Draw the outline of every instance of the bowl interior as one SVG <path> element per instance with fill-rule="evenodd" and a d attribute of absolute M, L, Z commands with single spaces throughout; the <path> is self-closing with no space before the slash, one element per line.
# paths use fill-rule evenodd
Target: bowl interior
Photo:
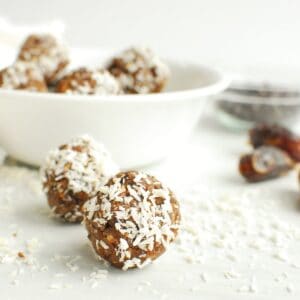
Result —
<path fill-rule="evenodd" d="M 0 89 L 0 94 L 4 96 L 11 93 L 17 96 L 26 96 L 34 98 L 47 99 L 68 100 L 81 101 L 79 100 L 90 101 L 95 101 L 95 100 L 124 102 L 124 100 L 131 101 L 154 101 L 182 99 L 192 96 L 210 96 L 224 90 L 229 84 L 230 80 L 220 72 L 212 68 L 190 62 L 174 60 L 175 59 L 163 59 L 169 67 L 171 72 L 170 79 L 165 89 L 162 93 L 131 95 L 104 96 L 94 95 L 73 95 L 49 93 L 33 93 L 21 90 L 6 90 Z M 111 59 L 118 51 L 109 50 L 101 48 L 84 48 L 70 48 L 70 57 L 71 63 L 67 69 L 70 70 L 80 67 L 85 66 L 93 68 L 101 67 L 105 67 Z M 16 49 L 9 48 L 12 50 L 6 49 L 7 54 L 5 62 L 0 58 L 0 67 L 4 67 L 12 63 L 16 55 Z"/>
<path fill-rule="evenodd" d="M 177 61 L 173 59 L 163 59 L 169 67 L 171 72 L 171 76 L 164 93 L 170 92 L 187 91 L 185 90 L 197 89 L 215 84 L 219 82 L 223 79 L 220 73 L 210 68 L 193 63 Z M 71 64 L 69 68 L 71 69 L 82 66 L 98 67 L 96 66 L 105 67 L 110 60 L 118 51 L 92 48 L 72 48 L 71 53 Z"/>

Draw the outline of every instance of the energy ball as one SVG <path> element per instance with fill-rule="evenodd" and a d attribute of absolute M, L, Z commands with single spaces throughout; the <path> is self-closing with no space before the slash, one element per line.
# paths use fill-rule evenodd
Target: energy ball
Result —
<path fill-rule="evenodd" d="M 68 52 L 66 48 L 58 39 L 53 36 L 49 34 L 34 34 L 27 37 L 22 46 L 18 55 L 18 60 L 32 62 L 37 64 L 44 76 L 47 84 L 53 84 L 61 75 L 65 68 L 69 63 L 69 57 Z"/>
<path fill-rule="evenodd" d="M 0 88 L 9 89 L 15 89 L 32 91 L 41 92 L 46 92 L 48 89 L 43 76 L 39 69 L 35 65 L 31 63 L 23 62 L 16 62 L 15 64 L 4 69 L 0 70 Z"/>
<path fill-rule="evenodd" d="M 136 267 L 141 268 L 154 260 L 164 252 L 168 246 L 175 238 L 179 229 L 180 217 L 179 204 L 173 192 L 154 177 L 137 171 L 130 171 L 119 173 L 110 179 L 100 190 L 96 197 L 92 198 L 84 205 L 83 209 L 85 216 L 84 220 L 88 233 L 88 237 L 97 255 L 101 258 L 107 261 L 116 267 L 125 270 Z"/>
<path fill-rule="evenodd" d="M 62 145 L 58 148 L 49 152 L 44 166 L 42 170 L 42 178 L 43 188 L 48 200 L 48 203 L 52 210 L 54 215 L 69 222 L 80 222 L 83 220 L 82 205 L 89 199 L 95 196 L 100 187 L 105 184 L 108 178 L 112 176 L 118 172 L 118 168 L 102 145 L 98 143 L 89 136 L 84 135 L 73 139 L 67 144 Z"/>
<path fill-rule="evenodd" d="M 75 94 L 92 95 L 113 95 L 120 94 L 121 90 L 120 86 L 118 82 L 108 71 L 104 70 L 93 70 L 85 68 L 81 68 L 74 71 L 60 79 L 56 87 L 56 92 L 61 93 Z"/>
<path fill-rule="evenodd" d="M 120 55 L 114 58 L 108 66 L 108 70 L 118 79 L 125 93 L 134 94 L 144 94 L 161 92 L 165 86 L 169 78 L 170 73 L 168 67 L 148 48 L 137 47 L 128 49 L 120 54 Z"/>

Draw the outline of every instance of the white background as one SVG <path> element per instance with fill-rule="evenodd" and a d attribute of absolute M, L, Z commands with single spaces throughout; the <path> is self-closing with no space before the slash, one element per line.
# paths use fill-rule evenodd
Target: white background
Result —
<path fill-rule="evenodd" d="M 279 66 L 296 71 L 297 76 L 300 69 L 300 29 L 300 0 L 253 0 L 249 1 L 235 0 L 218 1 L 214 0 L 164 0 L 143 1 L 139 0 L 106 0 L 67 1 L 51 0 L 46 1 L 36 0 L 18 1 L 0 0 L 0 15 L 15 24 L 43 23 L 55 19 L 62 20 L 66 25 L 66 35 L 71 45 L 82 46 L 122 47 L 139 43 L 148 44 L 159 52 L 186 57 L 200 62 L 233 69 L 245 66 L 252 66 L 263 69 L 267 66 Z M 285 299 L 300 299 L 299 283 L 300 269 L 292 268 L 288 262 L 277 260 L 271 255 L 254 250 L 233 249 L 241 253 L 242 259 L 233 263 L 221 257 L 221 263 L 213 257 L 203 264 L 191 265 L 178 260 L 174 250 L 160 259 L 158 263 L 142 272 L 130 272 L 125 276 L 112 269 L 105 283 L 97 289 L 82 286 L 80 277 L 89 271 L 94 263 L 89 252 L 82 246 L 84 233 L 80 227 L 61 227 L 37 212 L 37 208 L 47 205 L 38 198 L 25 202 L 22 188 L 14 200 L 16 204 L 19 199 L 21 204 L 16 206 L 23 218 L 14 219 L 9 215 L 1 219 L 0 234 L 7 234 L 8 223 L 18 222 L 27 233 L 41 238 L 45 244 L 41 259 L 49 262 L 53 249 L 61 253 L 79 254 L 83 256 L 81 269 L 67 278 L 75 287 L 71 289 L 55 291 L 49 290 L 47 286 L 55 280 L 53 274 L 65 270 L 63 264 L 60 269 L 54 268 L 47 273 L 32 278 L 24 274 L 18 287 L 10 286 L 9 267 L 0 268 L 0 299 L 28 299 L 31 291 L 36 293 L 29 299 L 80 299 L 87 294 L 89 299 L 117 299 L 122 293 L 122 299 L 163 299 L 165 292 L 169 299 L 260 299 L 264 300 Z M 196 130 L 195 134 L 185 153 L 171 156 L 166 162 L 154 170 L 161 179 L 175 186 L 188 184 L 217 188 L 221 190 L 241 188 L 249 189 L 237 172 L 237 158 L 246 149 L 246 134 L 239 135 L 226 131 L 215 123 L 203 119 Z M 299 228 L 299 222 L 297 173 L 291 173 L 288 177 L 259 185 L 270 192 L 270 199 L 266 199 L 264 192 L 256 207 L 270 205 L 270 212 L 282 220 Z M 258 291 L 254 294 L 245 294 L 237 292 L 253 275 L 257 278 Z M 300 266 L 300 242 L 292 243 L 288 253 Z M 225 279 L 223 273 L 232 267 L 243 275 L 239 280 L 232 281 Z M 136 292 L 140 281 L 151 281 L 152 286 L 141 293 Z M 257 260 L 253 270 L 249 266 L 249 259 L 252 250 L 256 253 Z M 198 275 L 202 272 L 208 274 L 209 281 L 204 284 Z M 283 282 L 278 282 L 273 279 L 283 274 L 287 275 Z M 212 251 L 221 251 L 207 247 L 206 251 L 210 256 Z M 288 284 L 292 284 L 294 291 L 290 293 L 287 288 Z M 57 238 L 63 229 L 64 240 Z M 194 292 L 190 291 L 195 286 L 200 289 Z M 159 296 L 153 294 L 154 290 L 159 290 Z M 183 276 L 183 282 L 177 281 Z"/>
<path fill-rule="evenodd" d="M 298 69 L 300 65 L 300 44 L 299 40 L 300 24 L 300 0 L 251 0 L 246 1 L 236 0 L 163 0 L 125 0 L 103 0 L 69 1 L 54 0 L 48 1 L 33 0 L 21 1 L 12 1 L 0 0 L 0 15 L 17 24 L 42 22 L 55 19 L 65 21 L 67 38 L 72 45 L 92 45 L 121 47 L 132 44 L 148 44 L 159 52 L 185 56 L 196 59 L 200 62 L 229 67 L 261 64 L 266 65 L 285 65 Z"/>

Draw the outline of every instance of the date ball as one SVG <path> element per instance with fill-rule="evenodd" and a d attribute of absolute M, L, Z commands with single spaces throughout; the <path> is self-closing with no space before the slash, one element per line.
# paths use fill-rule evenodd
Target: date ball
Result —
<path fill-rule="evenodd" d="M 69 222 L 81 222 L 83 218 L 82 207 L 87 200 L 95 196 L 100 187 L 105 184 L 108 178 L 112 176 L 118 172 L 118 168 L 102 145 L 98 143 L 89 136 L 84 135 L 73 139 L 70 143 L 62 145 L 58 148 L 49 152 L 44 166 L 42 170 L 42 178 L 43 188 L 48 200 L 48 203 L 53 212 L 54 216 L 58 217 Z"/>
<path fill-rule="evenodd" d="M 18 60 L 32 62 L 37 64 L 44 76 L 47 84 L 53 84 L 59 78 L 66 67 L 69 63 L 69 57 L 68 52 L 66 48 L 58 39 L 51 35 L 47 34 L 35 34 L 29 36 L 24 42 L 22 46 L 18 55 Z"/>
<path fill-rule="evenodd" d="M 74 71 L 69 74 L 65 75 L 62 79 L 60 79 L 56 87 L 56 92 L 61 93 L 75 94 L 90 95 L 113 95 L 120 94 L 121 90 L 120 86 L 118 82 L 108 71 L 104 70 L 93 70 L 85 68 L 81 68 Z"/>
<path fill-rule="evenodd" d="M 46 92 L 48 89 L 43 76 L 39 69 L 35 65 L 31 63 L 23 62 L 16 62 L 15 64 L 4 69 L 0 70 L 0 87 L 6 89 L 12 89 L 25 90 L 39 92 Z"/>
<path fill-rule="evenodd" d="M 161 92 L 167 83 L 170 73 L 168 67 L 148 48 L 137 47 L 135 48 L 131 48 L 125 51 L 118 56 L 114 58 L 108 66 L 108 70 L 118 79 L 125 93 L 134 94 L 144 94 Z"/>
<path fill-rule="evenodd" d="M 137 171 L 130 171 L 128 172 L 120 172 L 109 180 L 100 190 L 96 197 L 92 198 L 85 204 L 83 209 L 85 216 L 84 221 L 88 232 L 88 236 L 97 255 L 101 258 L 107 261 L 116 267 L 125 270 L 136 267 L 141 268 L 161 255 L 175 238 L 179 229 L 180 217 L 179 204 L 173 192 L 154 177 Z"/>

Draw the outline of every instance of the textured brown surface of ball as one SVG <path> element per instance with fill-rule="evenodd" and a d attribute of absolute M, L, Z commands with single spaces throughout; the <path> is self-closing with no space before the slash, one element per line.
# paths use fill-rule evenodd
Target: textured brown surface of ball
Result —
<path fill-rule="evenodd" d="M 85 223 L 88 232 L 88 236 L 96 253 L 96 254 L 116 267 L 125 270 L 138 267 L 141 268 L 161 255 L 175 238 L 178 231 L 180 220 L 180 213 L 178 201 L 172 191 L 165 186 L 154 177 L 135 171 L 121 172 L 110 179 L 106 185 L 102 187 L 96 197 L 92 198 L 84 205 Z"/>
<path fill-rule="evenodd" d="M 121 90 L 120 86 L 118 82 L 108 71 L 104 70 L 93 70 L 86 68 L 81 68 L 66 75 L 58 81 L 56 88 L 56 92 L 61 93 L 73 94 L 92 95 L 113 95 L 120 94 Z"/>
<path fill-rule="evenodd" d="M 108 66 L 108 70 L 116 77 L 125 93 L 141 93 L 141 94 L 162 92 L 168 80 L 170 72 L 167 66 L 148 48 L 136 47 L 135 48 L 131 48 L 123 52 L 118 56 L 114 58 Z"/>
<path fill-rule="evenodd" d="M 21 47 L 19 54 L 17 59 L 21 61 L 26 61 L 36 63 L 41 70 L 48 84 L 53 84 L 61 75 L 66 66 L 69 64 L 69 57 L 68 52 L 66 48 L 58 39 L 53 36 L 49 34 L 35 34 L 28 36 Z"/>
<path fill-rule="evenodd" d="M 46 92 L 48 89 L 43 76 L 38 68 L 34 64 L 25 62 L 16 62 L 15 64 L 4 69 L 0 70 L 0 87 L 6 89 L 12 89 L 25 90 L 39 92 Z"/>
<path fill-rule="evenodd" d="M 54 215 L 69 222 L 81 222 L 83 218 L 82 209 L 82 205 L 89 199 L 95 195 L 101 186 L 105 184 L 109 177 L 118 172 L 118 168 L 102 145 L 98 143 L 89 136 L 82 136 L 74 139 L 69 143 L 65 144 L 54 150 L 50 151 L 47 157 L 46 162 L 42 170 L 42 181 L 44 191 L 47 197 L 48 203 L 51 208 Z"/>

